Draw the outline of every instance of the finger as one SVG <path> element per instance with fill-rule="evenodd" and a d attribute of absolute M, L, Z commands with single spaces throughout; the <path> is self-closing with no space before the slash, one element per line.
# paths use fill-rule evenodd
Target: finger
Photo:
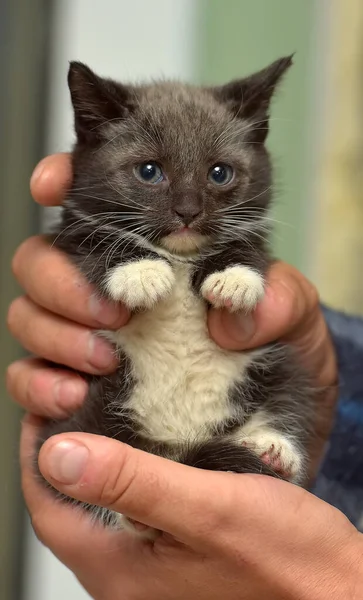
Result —
<path fill-rule="evenodd" d="M 67 366 L 80 371 L 95 374 L 107 373 L 116 370 L 117 362 L 114 350 L 106 341 L 97 336 L 90 330 L 73 322 L 69 322 L 37 306 L 24 296 L 15 300 L 10 307 L 8 315 L 8 325 L 11 332 L 27 351 L 31 353 L 58 364 Z"/>
<path fill-rule="evenodd" d="M 63 153 L 59 153 L 45 158 L 39 163 L 35 169 L 31 178 L 30 187 L 32 195 L 35 201 L 45 206 L 55 206 L 62 203 L 67 191 L 71 184 L 72 178 L 71 159 L 69 154 Z"/>
<path fill-rule="evenodd" d="M 76 374 L 61 368 L 52 368 L 40 359 L 31 357 L 14 362 L 8 368 L 6 375 L 7 388 L 10 395 L 14 400 L 29 412 L 43 417 L 59 419 L 65 418 L 80 406 L 86 395 L 88 387 L 84 379 Z"/>
<path fill-rule="evenodd" d="M 143 544 L 139 537 L 113 531 L 94 521 L 89 513 L 68 505 L 58 500 L 53 492 L 48 491 L 34 475 L 34 448 L 43 423 L 32 415 L 27 415 L 22 422 L 21 447 L 20 455 L 21 462 L 22 488 L 34 531 L 41 542 L 51 550 L 60 561 L 69 567 L 89 593 L 92 598 L 119 598 L 121 581 L 123 598 L 140 598 L 140 581 L 143 581 L 143 590 L 154 585 L 155 569 L 160 567 L 160 560 L 152 546 Z"/>
<path fill-rule="evenodd" d="M 235 479 L 234 475 L 223 473 L 214 473 L 185 466 L 138 450 L 109 438 L 85 434 L 72 434 L 57 435 L 47 441 L 41 449 L 39 463 L 42 474 L 55 488 L 70 496 L 86 502 L 111 509 L 157 529 L 165 531 L 186 543 L 197 539 L 202 544 L 222 528 L 224 520 L 233 514 L 233 503 L 230 491 Z M 223 485 L 228 478 L 232 485 Z"/>
<path fill-rule="evenodd" d="M 73 321 L 95 328 L 102 328 L 117 329 L 125 325 L 129 317 L 129 313 L 124 306 L 98 299 L 95 294 L 95 290 L 89 285 L 78 271 L 69 261 L 66 256 L 55 248 L 50 246 L 46 239 L 40 236 L 36 236 L 28 239 L 20 246 L 15 255 L 12 264 L 14 274 L 21 286 L 35 303 L 55 313 Z"/>
<path fill-rule="evenodd" d="M 257 307 L 253 314 L 247 316 L 242 314 L 232 314 L 227 311 L 211 311 L 209 318 L 209 327 L 212 338 L 222 347 L 232 350 L 240 350 L 258 347 L 279 339 L 293 342 L 301 338 L 301 328 L 309 329 L 314 321 L 318 320 L 320 314 L 318 296 L 315 288 L 309 281 L 294 268 L 284 263 L 277 263 L 272 266 L 268 279 L 265 297 Z"/>
<path fill-rule="evenodd" d="M 91 524 L 88 516 L 61 502 L 52 494 L 36 479 L 34 469 L 34 449 L 43 423 L 35 417 L 28 415 L 23 419 L 20 451 L 22 487 L 26 503 L 30 514 L 33 527 L 38 538 L 65 564 L 75 571 L 85 568 L 96 568 L 100 561 L 100 556 L 107 556 L 108 560 L 112 559 L 112 554 L 119 550 L 123 541 L 118 539 L 116 544 L 113 536 L 109 535 L 105 529 L 96 527 Z"/>
<path fill-rule="evenodd" d="M 140 451 L 109 438 L 85 434 L 64 434 L 48 439 L 40 451 L 39 464 L 42 474 L 57 489 L 73 498 L 110 509 L 172 535 L 179 541 L 200 552 L 216 549 L 232 550 L 234 558 L 236 549 L 241 541 L 241 531 L 245 534 L 246 539 L 259 545 L 269 543 L 266 530 L 271 537 L 271 552 L 276 551 L 275 542 L 281 546 L 281 542 L 296 524 L 296 515 L 321 508 L 322 502 L 303 489 L 284 481 L 260 475 L 219 473 L 193 468 Z M 282 505 L 286 506 L 283 520 L 275 518 Z M 250 553 L 247 548 L 244 556 L 253 558 L 255 552 Z"/>

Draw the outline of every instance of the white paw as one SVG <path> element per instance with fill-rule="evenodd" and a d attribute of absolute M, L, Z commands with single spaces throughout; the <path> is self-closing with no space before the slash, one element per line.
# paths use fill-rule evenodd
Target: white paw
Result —
<path fill-rule="evenodd" d="M 166 297 L 171 291 L 175 281 L 175 277 L 171 267 L 167 262 L 160 260 L 143 259 L 143 260 L 133 262 L 114 268 L 108 275 L 105 286 L 111 298 L 116 301 L 122 301 L 129 309 L 142 308 L 151 308 L 160 300 Z"/>
<path fill-rule="evenodd" d="M 159 536 L 161 532 L 155 529 L 138 522 L 134 521 L 123 515 L 119 515 L 119 525 L 121 529 L 128 531 L 138 537 L 147 540 L 155 540 Z"/>
<path fill-rule="evenodd" d="M 240 310 L 250 311 L 254 309 L 258 302 L 262 299 L 264 292 L 264 284 L 263 279 L 260 274 L 247 267 L 241 266 L 234 266 L 208 276 L 202 285 L 201 290 L 203 297 L 211 303 L 216 308 L 227 308 L 232 312 Z"/>
<path fill-rule="evenodd" d="M 258 454 L 262 461 L 283 477 L 291 481 L 298 481 L 302 475 L 302 458 L 299 450 L 295 447 L 291 441 L 282 434 L 271 429 L 266 428 L 259 431 L 251 432 L 246 436 L 242 443 L 251 450 Z"/>

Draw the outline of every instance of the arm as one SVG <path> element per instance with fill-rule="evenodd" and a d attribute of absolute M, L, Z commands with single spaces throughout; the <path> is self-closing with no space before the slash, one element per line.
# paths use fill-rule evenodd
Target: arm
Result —
<path fill-rule="evenodd" d="M 127 322 L 129 315 L 122 305 L 93 305 L 92 292 L 66 258 L 38 237 L 23 243 L 13 262 L 14 273 L 28 295 L 16 300 L 10 309 L 8 320 L 11 331 L 31 352 L 52 361 L 53 365 L 38 359 L 25 359 L 13 364 L 8 371 L 8 388 L 13 397 L 30 412 L 45 416 L 65 417 L 81 403 L 86 391 L 86 383 L 65 367 L 91 373 L 105 372 L 104 347 L 95 367 L 95 355 L 90 361 L 90 349 L 96 350 L 94 342 L 90 345 L 92 330 L 101 324 L 115 330 Z M 195 492 L 201 503 L 202 530 L 208 523 L 214 533 L 208 541 L 215 549 L 220 517 L 228 531 L 223 540 L 231 540 L 230 533 L 243 531 L 242 537 L 257 542 L 249 546 L 228 546 L 233 556 L 242 558 L 243 565 L 259 564 L 265 569 L 264 578 L 257 574 L 258 598 L 266 598 L 266 583 L 281 576 L 281 560 L 290 574 L 299 572 L 291 562 L 292 556 L 280 556 L 289 545 L 281 545 L 280 526 L 289 525 L 288 514 L 293 519 L 304 503 L 307 518 L 299 518 L 295 524 L 303 529 L 301 559 L 306 570 L 300 573 L 302 581 L 311 581 L 311 574 L 318 575 L 318 588 L 311 590 L 313 600 L 348 598 L 347 585 L 356 586 L 357 574 L 355 564 L 361 545 L 360 536 L 341 514 L 310 495 L 295 496 L 297 503 L 282 490 L 275 495 L 256 487 L 250 478 L 246 495 L 244 475 L 240 499 L 247 502 L 236 516 L 236 478 L 231 479 L 232 489 L 224 486 L 226 474 L 206 474 L 213 477 L 212 487 L 200 494 L 200 471 Z M 230 350 L 255 348 L 277 339 L 293 344 L 321 387 L 333 388 L 336 380 L 336 359 L 315 288 L 291 266 L 280 263 L 270 269 L 267 284 L 267 293 L 252 315 L 231 314 L 227 311 L 210 310 L 208 320 L 210 335 L 220 346 Z M 90 588 L 89 574 L 95 586 L 93 596 L 105 598 L 105 586 L 110 584 L 110 597 L 116 598 L 115 591 L 122 587 L 124 597 L 126 585 L 145 581 L 145 571 L 135 578 L 135 568 L 141 568 L 139 547 L 134 561 L 125 538 L 125 553 L 116 552 L 113 541 L 81 520 L 76 512 L 49 500 L 49 495 L 41 495 L 28 462 L 36 433 L 28 421 L 23 429 L 23 487 L 34 526 L 43 542 L 80 577 L 83 584 Z M 195 590 L 181 588 L 191 580 L 190 565 L 196 568 L 195 581 L 203 583 L 200 570 L 206 562 L 196 521 L 190 518 L 194 508 L 186 501 L 187 518 L 183 520 L 177 514 L 177 521 L 191 530 L 198 551 L 188 550 L 186 554 L 174 541 L 166 536 L 165 543 L 149 554 L 152 580 L 163 584 L 163 579 L 155 579 L 155 569 L 159 561 L 164 574 L 170 572 L 175 591 L 175 575 L 181 574 L 179 598 L 192 598 Z M 95 457 L 99 469 L 106 476 L 108 460 L 118 478 L 110 492 L 121 493 L 123 503 L 120 507 L 142 521 L 145 516 L 127 503 L 135 496 L 116 489 L 116 484 L 132 480 L 135 459 L 140 483 L 171 507 L 170 499 L 148 468 L 151 455 L 132 454 L 131 462 L 124 455 L 125 447 L 104 447 L 100 439 L 91 441 L 106 455 Z M 41 204 L 59 204 L 71 178 L 69 159 L 65 155 L 46 159 L 32 179 L 32 192 Z M 246 590 L 246 579 L 238 563 L 236 581 L 242 573 L 243 579 L 235 594 L 227 594 L 226 582 L 235 578 L 226 561 L 222 560 L 219 584 L 216 563 L 213 558 L 206 573 L 206 585 L 211 585 L 211 574 L 216 574 L 214 589 L 226 599 L 241 598 L 241 589 Z M 145 511 L 154 508 L 169 521 L 171 513 L 160 509 L 159 502 L 150 502 L 148 496 L 139 495 Z M 87 492 L 97 499 L 102 478 L 90 478 Z M 332 416 L 335 402 L 323 397 L 319 408 Z M 166 554 L 186 560 L 185 571 L 177 564 L 166 564 Z M 193 470 L 186 472 L 187 480 L 181 482 L 182 489 L 192 490 Z M 336 548 L 329 534 L 334 534 L 336 542 L 347 551 L 330 557 L 330 550 Z M 178 483 L 181 465 L 174 465 L 169 481 Z M 328 548 L 317 548 L 315 529 L 328 543 Z M 295 549 L 297 531 L 292 522 L 288 528 L 294 539 L 288 538 Z M 159 462 L 155 473 L 166 484 L 164 467 Z M 224 512 L 221 490 L 228 501 L 233 501 L 233 507 Z M 109 349 L 107 372 L 117 368 Z M 282 502 L 293 502 L 291 513 L 280 510 Z M 331 594 L 330 583 L 340 585 L 340 596 Z M 157 589 L 153 598 L 165 597 L 165 589 Z M 204 510 L 210 500 L 218 513 Z M 160 521 L 154 524 L 169 531 L 169 525 Z M 254 549 L 268 552 L 251 555 L 246 551 Z M 256 485 L 275 485 L 267 478 Z M 177 489 L 177 508 L 184 506 Z M 321 449 L 315 448 L 316 460 L 320 463 Z M 315 505 L 319 514 L 314 521 L 311 512 Z M 327 587 L 322 586 L 322 568 L 327 579 Z M 51 478 L 51 473 L 43 462 L 44 474 Z M 263 543 L 258 545 L 258 533 L 263 531 Z M 304 522 L 314 524 L 309 534 Z M 277 525 L 277 534 L 265 528 Z M 112 501 L 108 492 L 101 502 Z M 291 494 L 301 494 L 292 485 Z M 66 366 L 61 369 L 54 368 L 54 363 Z M 327 523 L 329 527 L 323 531 L 319 527 Z M 325 444 L 327 432 L 320 435 Z M 119 466 L 125 457 L 125 470 Z M 257 521 L 249 517 L 254 510 Z M 270 501 L 261 505 L 257 499 Z M 290 578 L 281 582 L 285 588 Z M 304 542 L 308 556 L 304 556 Z M 104 555 L 107 563 L 99 560 Z M 251 527 L 247 537 L 246 526 Z M 317 596 L 321 590 L 326 596 Z M 222 586 L 221 594 L 216 583 Z"/>
<path fill-rule="evenodd" d="M 30 512 L 39 537 L 70 567 L 95 599 L 114 600 L 142 598 L 180 600 L 195 598 L 202 600 L 259 600 L 267 598 L 271 600 L 357 600 L 363 598 L 363 537 L 339 511 L 300 488 L 269 477 L 210 472 L 191 468 L 136 450 L 111 439 L 79 433 L 56 436 L 45 443 L 40 455 L 40 468 L 45 477 L 60 491 L 87 502 L 110 508 L 157 529 L 162 534 L 150 545 L 120 534 L 117 542 L 104 531 L 90 527 L 68 507 L 60 507 L 39 490 L 27 466 L 27 458 L 32 441 L 32 424 L 26 421 L 23 433 L 22 463 L 23 467 L 23 483 Z M 68 535 L 76 529 L 79 536 Z"/>
<path fill-rule="evenodd" d="M 359 530 L 363 530 L 363 477 L 362 472 L 363 460 L 362 456 L 363 442 L 363 319 L 346 315 L 323 307 L 324 313 L 336 351 L 338 364 L 340 389 L 339 399 L 334 426 L 326 450 L 325 458 L 321 466 L 313 491 L 317 496 L 329 502 L 344 512 Z"/>

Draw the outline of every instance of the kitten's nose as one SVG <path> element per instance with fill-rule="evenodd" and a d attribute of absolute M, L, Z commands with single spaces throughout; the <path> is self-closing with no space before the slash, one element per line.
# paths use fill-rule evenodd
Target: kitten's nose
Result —
<path fill-rule="evenodd" d="M 175 214 L 181 219 L 186 226 L 192 223 L 201 212 L 200 208 L 198 207 L 184 207 L 186 208 L 177 207 L 179 208 L 174 210 Z"/>

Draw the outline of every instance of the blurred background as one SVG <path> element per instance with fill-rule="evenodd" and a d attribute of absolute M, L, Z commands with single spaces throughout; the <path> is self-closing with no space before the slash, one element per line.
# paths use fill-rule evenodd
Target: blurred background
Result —
<path fill-rule="evenodd" d="M 363 0 L 181 0 L 93 0 L 0 0 L 0 70 L 1 82 L 0 107 L 0 277 L 1 329 L 0 346 L 1 374 L 0 463 L 0 600 L 84 600 L 88 597 L 73 577 L 34 537 L 21 499 L 18 466 L 18 437 L 20 413 L 7 399 L 3 375 L 7 364 L 22 355 L 22 351 L 8 335 L 3 316 L 11 299 L 19 292 L 12 278 L 9 265 L 16 246 L 28 236 L 38 232 L 52 215 L 44 215 L 30 199 L 28 182 L 31 172 L 38 160 L 46 154 L 69 149 L 73 139 L 71 110 L 66 81 L 69 60 L 76 59 L 86 62 L 100 74 L 122 80 L 138 80 L 161 76 L 179 78 L 192 82 L 219 83 L 263 67 L 278 57 L 295 52 L 295 66 L 290 72 L 273 107 L 269 145 L 273 154 L 276 173 L 276 254 L 299 268 L 317 284 L 323 300 L 334 307 L 357 313 L 363 312 L 363 281 L 360 264 L 363 257 L 363 205 L 362 200 L 363 120 Z"/>

